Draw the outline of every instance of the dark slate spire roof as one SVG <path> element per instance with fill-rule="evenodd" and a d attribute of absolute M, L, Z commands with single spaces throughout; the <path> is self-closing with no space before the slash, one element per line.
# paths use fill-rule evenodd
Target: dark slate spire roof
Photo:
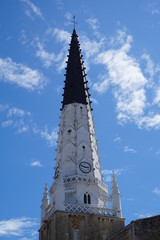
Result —
<path fill-rule="evenodd" d="M 74 28 L 71 40 L 68 58 L 65 77 L 66 75 L 65 84 L 62 105 L 62 110 L 66 104 L 75 103 L 90 104 L 91 102 L 89 98 L 88 88 L 86 79 L 85 68 L 84 69 L 82 58 L 80 46 L 76 32 Z"/>

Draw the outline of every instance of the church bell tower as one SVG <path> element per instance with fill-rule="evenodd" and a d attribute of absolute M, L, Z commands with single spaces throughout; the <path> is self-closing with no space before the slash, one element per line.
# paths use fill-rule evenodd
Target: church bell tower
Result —
<path fill-rule="evenodd" d="M 52 185 L 50 187 L 49 192 L 46 184 L 41 207 L 41 225 L 39 237 L 40 240 L 53 240 L 74 239 L 72 240 L 106 239 L 124 226 L 124 220 L 122 217 L 120 195 L 114 172 L 112 181 L 111 196 L 108 195 L 108 188 L 102 179 L 102 174 L 93 119 L 88 83 L 86 76 L 85 69 L 77 34 L 74 28 L 71 40 L 65 76 L 65 81 L 58 136 L 58 140 L 54 178 Z M 110 200 L 112 207 L 107 207 Z"/>

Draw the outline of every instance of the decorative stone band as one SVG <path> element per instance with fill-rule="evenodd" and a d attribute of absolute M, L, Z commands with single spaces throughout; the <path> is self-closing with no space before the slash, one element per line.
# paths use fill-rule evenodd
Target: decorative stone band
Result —
<path fill-rule="evenodd" d="M 88 206 L 72 204 L 64 204 L 66 213 L 67 212 L 70 212 L 86 214 L 92 214 L 102 216 L 115 217 L 119 217 L 119 210 L 115 210 L 107 208 L 90 207 Z M 46 218 L 43 218 L 41 222 L 41 226 L 49 219 L 56 210 L 55 206 L 54 208 L 53 206 L 48 212 L 45 217 Z"/>
<path fill-rule="evenodd" d="M 118 217 L 118 214 L 119 212 L 120 211 L 116 210 L 105 208 L 91 207 L 82 205 L 70 204 L 65 204 L 65 210 L 66 212 L 70 212 L 88 214 L 92 214 L 101 216 Z"/>
<path fill-rule="evenodd" d="M 107 185 L 106 185 L 102 182 L 96 178 L 91 178 L 86 176 L 74 175 L 73 176 L 69 176 L 64 178 L 64 183 L 65 185 L 77 183 L 82 183 L 82 184 L 86 183 L 84 184 L 96 185 L 98 186 L 106 192 L 108 193 L 108 189 Z"/>

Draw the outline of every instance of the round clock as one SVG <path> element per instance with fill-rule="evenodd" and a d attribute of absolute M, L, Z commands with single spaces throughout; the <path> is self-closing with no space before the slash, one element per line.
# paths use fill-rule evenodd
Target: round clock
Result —
<path fill-rule="evenodd" d="M 88 162 L 84 162 L 84 161 L 80 163 L 79 166 L 80 170 L 84 173 L 89 173 L 91 170 L 91 166 Z"/>

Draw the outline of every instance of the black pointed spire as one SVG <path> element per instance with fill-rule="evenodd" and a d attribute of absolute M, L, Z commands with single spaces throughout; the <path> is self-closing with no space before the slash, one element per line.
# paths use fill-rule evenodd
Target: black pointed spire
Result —
<path fill-rule="evenodd" d="M 65 83 L 62 106 L 62 110 L 63 109 L 65 105 L 76 102 L 79 103 L 86 104 L 90 103 L 89 98 L 87 83 L 86 78 L 85 69 L 83 65 L 82 57 L 79 43 L 75 28 L 74 28 L 71 40 L 68 58 L 66 72 L 65 77 L 66 75 Z"/>

